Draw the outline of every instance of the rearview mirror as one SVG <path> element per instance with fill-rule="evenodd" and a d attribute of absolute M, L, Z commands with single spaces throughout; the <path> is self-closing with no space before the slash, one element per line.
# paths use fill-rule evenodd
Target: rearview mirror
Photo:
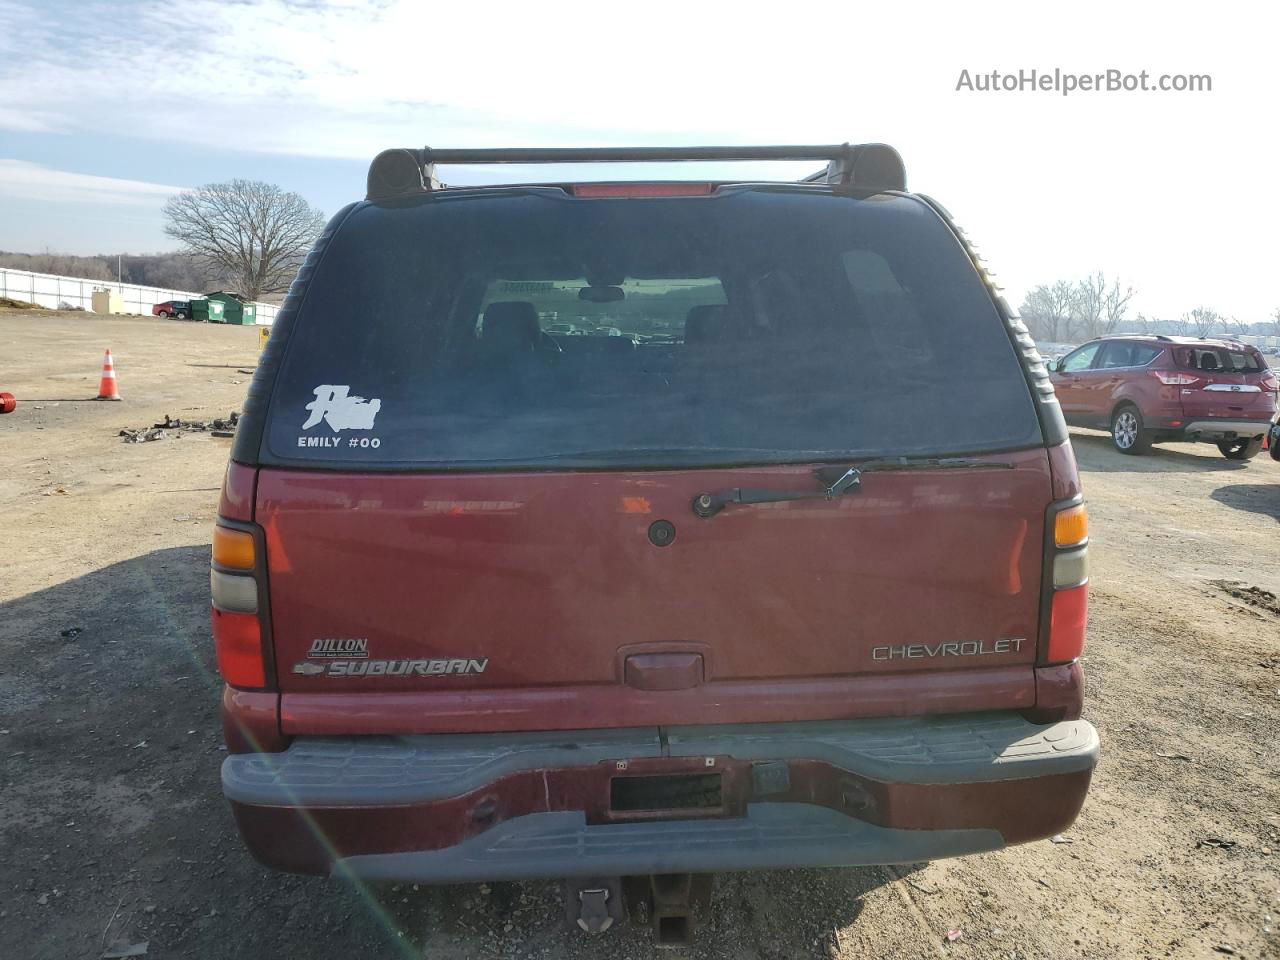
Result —
<path fill-rule="evenodd" d="M 587 286 L 580 289 L 578 296 L 580 300 L 596 303 L 607 303 L 625 300 L 625 292 L 620 286 L 605 285 L 607 286 Z"/>

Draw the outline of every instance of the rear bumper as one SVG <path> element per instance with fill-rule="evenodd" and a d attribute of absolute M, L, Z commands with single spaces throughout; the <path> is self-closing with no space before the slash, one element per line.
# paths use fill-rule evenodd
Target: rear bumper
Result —
<path fill-rule="evenodd" d="M 223 764 L 223 786 L 247 844 L 259 860 L 280 870 L 312 873 L 345 872 L 369 878 L 431 883 L 914 862 L 995 849 L 1059 832 L 1075 820 L 1099 752 L 1096 731 L 1080 719 L 1037 727 L 1013 712 L 835 722 L 531 734 L 297 739 L 284 753 L 231 755 Z M 722 795 L 713 809 L 618 812 L 611 808 L 611 781 L 620 776 L 719 773 Z"/>
<path fill-rule="evenodd" d="M 568 812 L 532 814 L 513 819 L 455 846 L 439 850 L 354 856 L 343 859 L 333 872 L 367 879 L 423 883 L 451 883 L 595 876 L 633 876 L 670 873 L 706 873 L 743 870 L 912 863 L 1001 849 L 1005 842 L 995 830 L 907 830 L 879 827 L 819 806 L 801 803 L 775 804 L 749 805 L 745 818 L 587 825 L 582 815 Z"/>
<path fill-rule="evenodd" d="M 1226 419 L 1212 418 L 1191 421 L 1182 428 L 1183 436 L 1189 440 L 1214 441 L 1236 439 L 1247 439 L 1264 436 L 1270 428 L 1270 419 L 1251 420 L 1247 419 Z"/>

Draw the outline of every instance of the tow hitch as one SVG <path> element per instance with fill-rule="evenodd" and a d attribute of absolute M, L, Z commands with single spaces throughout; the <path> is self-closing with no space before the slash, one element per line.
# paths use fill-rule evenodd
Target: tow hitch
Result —
<path fill-rule="evenodd" d="M 649 876 L 650 917 L 657 946 L 680 946 L 692 943 L 695 926 L 696 910 L 709 910 L 712 881 L 712 874 L 663 874 Z"/>
<path fill-rule="evenodd" d="M 683 946 L 692 943 L 697 912 L 705 913 L 709 909 L 712 881 L 711 874 L 663 874 L 625 878 L 616 878 L 578 878 L 565 880 L 565 905 L 567 926 L 591 933 L 600 933 L 610 929 L 633 911 L 647 911 L 657 946 Z"/>

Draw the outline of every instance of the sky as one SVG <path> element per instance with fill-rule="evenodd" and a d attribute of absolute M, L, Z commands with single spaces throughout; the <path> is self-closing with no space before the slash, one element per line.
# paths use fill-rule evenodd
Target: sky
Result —
<path fill-rule="evenodd" d="M 163 234 L 162 204 L 176 190 L 237 177 L 266 180 L 299 192 L 327 214 L 363 195 L 368 161 L 386 146 L 540 146 L 888 142 L 905 157 L 909 187 L 939 199 L 978 243 L 1016 304 L 1031 286 L 1103 271 L 1135 289 L 1134 311 L 1169 320 L 1199 304 L 1254 323 L 1280 307 L 1276 242 L 1280 72 L 1274 51 L 1280 7 L 1252 2 L 1144 3 L 815 3 L 802 6 L 655 0 L 621 2 L 461 3 L 246 0 L 0 0 L 0 249 L 29 252 L 158 252 L 175 246 Z M 1208 75 L 1208 91 L 957 90 L 964 78 L 1032 71 L 1076 74 Z M 618 169 L 454 168 L 439 171 L 449 183 L 617 177 Z M 680 166 L 674 176 L 798 178 L 815 167 L 811 163 Z M 671 168 L 627 169 L 628 177 L 672 176 Z"/>

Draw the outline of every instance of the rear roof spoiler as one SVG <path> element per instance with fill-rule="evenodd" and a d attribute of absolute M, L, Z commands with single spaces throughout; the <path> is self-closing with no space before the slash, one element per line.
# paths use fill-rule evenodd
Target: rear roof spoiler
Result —
<path fill-rule="evenodd" d="M 385 150 L 376 156 L 369 167 L 367 199 L 373 201 L 397 199 L 427 192 L 441 187 L 435 175 L 435 164 L 517 164 L 781 160 L 827 160 L 826 168 L 804 178 L 801 182 L 825 182 L 867 191 L 906 190 L 906 175 L 902 158 L 892 146 L 878 143 L 845 145 L 789 145 L 670 147 L 506 148 L 438 149 L 427 147 L 418 149 L 400 148 Z"/>

